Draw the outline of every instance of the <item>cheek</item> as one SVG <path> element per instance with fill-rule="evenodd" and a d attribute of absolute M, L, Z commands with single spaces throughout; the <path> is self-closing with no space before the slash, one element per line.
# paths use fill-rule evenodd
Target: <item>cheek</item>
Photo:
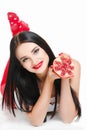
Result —
<path fill-rule="evenodd" d="M 46 52 L 45 51 L 41 51 L 39 55 L 46 59 L 48 59 L 49 58 Z"/>
<path fill-rule="evenodd" d="M 29 67 L 25 66 L 27 67 L 24 67 L 27 71 L 32 72 L 33 72 L 33 69 L 32 68 L 28 66 Z"/>
<path fill-rule="evenodd" d="M 45 52 L 44 56 L 43 56 L 46 61 L 49 62 L 49 57 Z"/>
<path fill-rule="evenodd" d="M 31 65 L 27 63 L 26 63 L 22 65 L 23 67 L 24 68 L 29 71 L 31 70 Z"/>

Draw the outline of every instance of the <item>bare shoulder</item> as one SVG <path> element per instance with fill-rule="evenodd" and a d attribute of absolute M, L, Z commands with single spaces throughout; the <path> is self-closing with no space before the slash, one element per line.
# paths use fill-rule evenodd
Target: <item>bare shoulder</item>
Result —
<path fill-rule="evenodd" d="M 74 64 L 74 77 L 71 78 L 71 84 L 72 88 L 76 91 L 77 95 L 79 95 L 80 81 L 81 71 L 81 65 L 79 61 L 75 59 L 72 59 Z"/>
<path fill-rule="evenodd" d="M 74 64 L 75 68 L 81 70 L 81 65 L 79 61 L 75 59 L 72 59 Z"/>

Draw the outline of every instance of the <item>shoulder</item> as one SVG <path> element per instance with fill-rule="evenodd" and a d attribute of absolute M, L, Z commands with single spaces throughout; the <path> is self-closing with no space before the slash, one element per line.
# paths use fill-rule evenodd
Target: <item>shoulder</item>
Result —
<path fill-rule="evenodd" d="M 74 59 L 72 59 L 75 69 L 81 70 L 81 64 L 78 60 Z"/>
<path fill-rule="evenodd" d="M 76 92 L 78 96 L 79 94 L 80 83 L 81 71 L 81 65 L 79 61 L 75 59 L 71 59 L 73 60 L 74 68 L 74 75 L 71 79 L 70 81 L 72 82 L 70 82 L 72 87 Z"/>

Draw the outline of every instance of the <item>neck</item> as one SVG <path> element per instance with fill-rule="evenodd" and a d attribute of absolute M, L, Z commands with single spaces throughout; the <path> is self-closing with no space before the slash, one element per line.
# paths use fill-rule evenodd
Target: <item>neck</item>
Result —
<path fill-rule="evenodd" d="M 41 74 L 37 74 L 38 81 L 40 82 L 44 82 L 46 78 L 48 70 L 48 68 L 44 71 L 45 72 Z"/>

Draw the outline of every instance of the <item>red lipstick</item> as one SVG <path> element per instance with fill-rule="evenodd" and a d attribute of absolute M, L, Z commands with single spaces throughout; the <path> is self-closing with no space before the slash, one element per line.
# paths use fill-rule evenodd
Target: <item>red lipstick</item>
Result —
<path fill-rule="evenodd" d="M 37 69 L 38 69 L 42 66 L 43 62 L 43 61 L 40 62 L 32 68 Z"/>

